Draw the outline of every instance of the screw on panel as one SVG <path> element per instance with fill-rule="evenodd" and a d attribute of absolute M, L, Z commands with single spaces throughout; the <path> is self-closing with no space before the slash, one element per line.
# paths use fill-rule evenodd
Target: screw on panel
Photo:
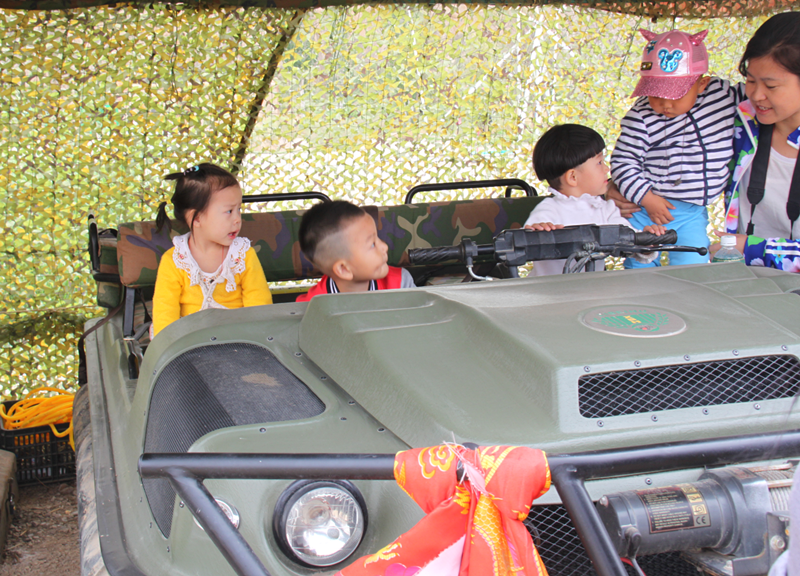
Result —
<path fill-rule="evenodd" d="M 651 418 L 651 419 L 653 422 L 657 422 L 658 421 L 658 417 L 656 415 L 652 415 Z"/>
<path fill-rule="evenodd" d="M 604 422 L 602 420 L 598 420 L 597 422 L 597 426 L 599 427 L 603 427 L 604 426 Z"/>
<path fill-rule="evenodd" d="M 378 432 L 385 432 L 385 428 L 381 427 L 382 428 L 378 428 Z"/>
<path fill-rule="evenodd" d="M 152 529 L 153 525 L 153 524 L 151 521 L 149 524 L 149 528 Z"/>
<path fill-rule="evenodd" d="M 641 366 L 641 362 L 637 360 L 637 361 L 634 362 L 634 364 L 636 367 L 640 367 Z"/>
<path fill-rule="evenodd" d="M 782 345 L 781 348 L 783 351 L 787 351 L 788 349 L 789 348 L 785 345 Z"/>
<path fill-rule="evenodd" d="M 704 408 L 703 407 L 702 412 L 704 415 L 708 415 L 709 413 L 709 412 L 708 408 Z"/>
<path fill-rule="evenodd" d="M 210 339 L 211 341 L 215 341 L 217 339 L 216 336 L 212 336 Z"/>
<path fill-rule="evenodd" d="M 324 381 L 325 379 L 326 381 L 328 377 L 324 375 L 319 378 Z"/>
<path fill-rule="evenodd" d="M 348 419 L 345 417 L 340 417 L 341 422 L 342 421 L 346 421 Z"/>
<path fill-rule="evenodd" d="M 180 508 L 184 508 L 185 504 L 184 506 L 184 502 L 180 501 L 182 502 L 179 502 L 179 506 Z"/>
<path fill-rule="evenodd" d="M 143 499 L 144 498 L 140 497 L 140 503 L 143 503 Z"/>
<path fill-rule="evenodd" d="M 588 373 L 590 371 L 590 367 L 588 366 L 584 366 L 584 371 Z"/>
<path fill-rule="evenodd" d="M 683 355 L 685 356 L 683 357 L 685 361 L 690 361 L 690 357 L 687 353 L 687 355 Z"/>
<path fill-rule="evenodd" d="M 302 356 L 302 352 L 295 352 L 295 356 L 299 357 Z"/>
<path fill-rule="evenodd" d="M 650 478 L 646 478 L 645 481 L 646 484 L 648 485 L 652 485 L 652 479 Z"/>
<path fill-rule="evenodd" d="M 353 400 L 351 400 L 347 403 L 350 405 L 354 405 L 357 403 Z"/>
<path fill-rule="evenodd" d="M 734 356 L 738 356 L 739 355 L 739 351 L 735 349 L 731 351 Z"/>
<path fill-rule="evenodd" d="M 600 506 L 607 507 L 609 503 L 607 496 L 603 495 L 598 501 L 598 503 Z"/>
<path fill-rule="evenodd" d="M 260 434 L 261 433 L 265 433 L 266 432 L 266 428 L 263 427 L 259 429 Z"/>
<path fill-rule="evenodd" d="M 267 336 L 267 341 L 273 341 L 274 339 L 274 337 L 270 336 L 268 338 Z"/>
<path fill-rule="evenodd" d="M 153 375 L 156 375 L 156 372 L 158 371 L 154 370 L 153 373 Z"/>
<path fill-rule="evenodd" d="M 770 545 L 773 550 L 777 551 L 781 551 L 785 549 L 786 543 L 781 537 L 777 536 L 773 536 L 770 540 Z"/>
<path fill-rule="evenodd" d="M 168 545 L 166 549 L 167 553 L 170 553 L 170 548 Z"/>
<path fill-rule="evenodd" d="M 297 313 L 293 311 L 289 313 L 291 314 L 289 315 L 294 315 Z"/>
<path fill-rule="evenodd" d="M 759 403 L 755 403 L 757 404 L 754 404 L 754 408 L 755 410 L 759 410 L 761 409 L 761 405 Z"/>

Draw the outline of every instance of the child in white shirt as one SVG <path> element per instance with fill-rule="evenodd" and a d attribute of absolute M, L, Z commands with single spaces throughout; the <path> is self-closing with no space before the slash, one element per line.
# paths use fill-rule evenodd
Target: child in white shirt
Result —
<path fill-rule="evenodd" d="M 525 228 L 537 230 L 551 230 L 571 225 L 592 224 L 614 224 L 631 226 L 627 219 L 623 217 L 613 201 L 605 200 L 603 196 L 607 190 L 609 170 L 604 159 L 605 142 L 598 132 L 585 126 L 573 124 L 565 124 L 552 127 L 542 136 L 535 146 L 533 154 L 533 166 L 538 179 L 548 182 L 552 197 L 544 199 L 531 213 L 525 223 Z M 532 274 L 539 276 L 561 274 L 565 260 L 536 261 Z M 665 227 L 658 225 L 644 227 L 645 231 L 660 235 L 665 232 Z M 655 256 L 652 252 L 649 256 L 639 255 L 652 260 Z"/>

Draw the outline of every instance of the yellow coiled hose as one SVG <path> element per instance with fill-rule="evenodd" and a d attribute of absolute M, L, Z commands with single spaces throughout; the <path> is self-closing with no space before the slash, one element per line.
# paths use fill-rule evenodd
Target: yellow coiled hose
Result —
<path fill-rule="evenodd" d="M 74 449 L 72 418 L 72 411 L 74 394 L 59 389 L 48 387 L 40 387 L 31 391 L 21 400 L 13 404 L 7 411 L 5 405 L 0 404 L 0 416 L 3 420 L 5 429 L 18 429 L 49 425 L 53 433 L 57 437 L 62 438 L 69 435 L 70 446 Z M 69 426 L 64 432 L 58 432 L 55 425 L 69 422 Z M 53 391 L 54 395 L 47 397 L 35 397 L 39 394 Z"/>

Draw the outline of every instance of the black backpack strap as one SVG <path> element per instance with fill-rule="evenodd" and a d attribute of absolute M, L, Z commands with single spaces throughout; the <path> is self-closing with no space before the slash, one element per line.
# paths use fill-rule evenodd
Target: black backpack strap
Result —
<path fill-rule="evenodd" d="M 796 220 L 800 217 L 800 155 L 798 155 L 797 161 L 796 159 L 786 207 L 786 212 L 790 222 L 790 239 L 794 238 L 792 232 Z"/>
<path fill-rule="evenodd" d="M 753 215 L 757 204 L 763 199 L 765 192 L 765 186 L 770 154 L 773 129 L 773 125 L 759 124 L 759 134 L 757 147 L 752 165 L 749 183 L 747 191 L 747 197 L 751 207 L 750 221 L 747 227 L 747 235 L 754 235 Z"/>

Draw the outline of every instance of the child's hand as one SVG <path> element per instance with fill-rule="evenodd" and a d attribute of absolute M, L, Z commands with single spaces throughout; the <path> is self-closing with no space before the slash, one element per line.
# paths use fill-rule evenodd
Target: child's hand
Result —
<path fill-rule="evenodd" d="M 674 220 L 669 210 L 676 208 L 668 200 L 655 194 L 651 191 L 648 191 L 643 198 L 641 204 L 646 210 L 649 217 L 655 224 L 664 225 Z"/>
<path fill-rule="evenodd" d="M 628 200 L 620 193 L 617 187 L 612 180 L 609 180 L 605 197 L 608 200 L 612 200 L 620 211 L 621 215 L 626 218 L 631 218 L 632 214 L 641 210 L 641 208 L 635 203 Z"/>
<path fill-rule="evenodd" d="M 648 232 L 660 236 L 666 233 L 667 229 L 664 225 L 649 225 L 643 228 L 643 232 Z"/>
<path fill-rule="evenodd" d="M 525 229 L 540 231 L 550 231 L 563 228 L 564 226 L 560 224 L 554 224 L 550 222 L 544 222 L 542 223 L 534 223 L 526 225 Z"/>
<path fill-rule="evenodd" d="M 714 233 L 717 237 L 721 238 L 722 236 L 731 235 L 735 236 L 737 241 L 737 250 L 743 254 L 746 246 L 748 236 L 745 234 L 731 234 L 725 231 L 715 230 Z M 721 247 L 721 243 L 714 243 L 709 246 L 709 254 L 711 259 Z"/>

